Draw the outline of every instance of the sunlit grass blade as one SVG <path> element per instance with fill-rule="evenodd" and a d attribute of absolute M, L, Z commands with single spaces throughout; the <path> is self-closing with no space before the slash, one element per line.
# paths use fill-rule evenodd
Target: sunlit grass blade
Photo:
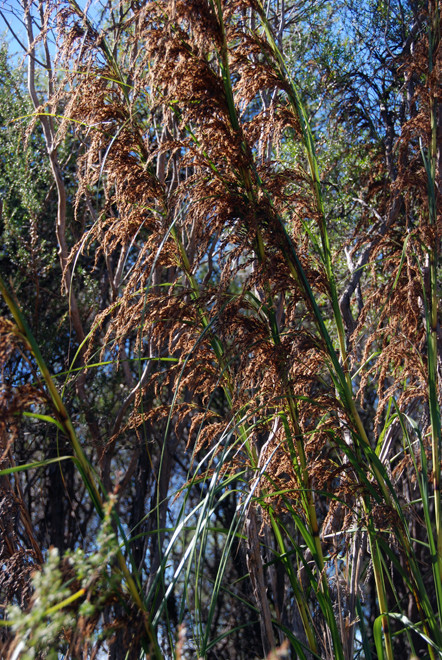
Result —
<path fill-rule="evenodd" d="M 70 456 L 60 456 L 55 458 L 43 460 L 25 464 L 17 465 L 7 468 L 0 470 L 0 476 L 4 476 L 21 472 L 48 466 L 53 464 L 60 463 L 64 461 L 74 461 L 78 465 L 76 457 Z"/>

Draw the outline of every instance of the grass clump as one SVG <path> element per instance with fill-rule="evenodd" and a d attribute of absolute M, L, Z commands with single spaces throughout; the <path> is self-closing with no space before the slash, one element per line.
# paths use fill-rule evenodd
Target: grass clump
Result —
<path fill-rule="evenodd" d="M 63 652 L 67 658 L 108 652 L 109 657 L 275 657 L 349 659 L 413 654 L 436 659 L 442 652 L 440 488 L 440 383 L 438 343 L 438 120 L 436 84 L 439 52 L 439 14 L 431 4 L 417 18 L 411 6 L 397 14 L 423 28 L 410 28 L 414 47 L 395 51 L 396 30 L 377 7 L 365 29 L 388 38 L 390 92 L 403 101 L 400 122 L 385 108 L 363 117 L 350 67 L 337 72 L 321 59 L 316 74 L 324 83 L 325 116 L 318 112 L 314 131 L 310 124 L 311 108 L 283 54 L 290 10 L 302 28 L 296 8 L 216 0 L 117 4 L 100 27 L 75 1 L 49 3 L 37 41 L 32 13 L 26 14 L 31 60 L 27 81 L 35 111 L 32 129 L 40 125 L 55 184 L 61 285 L 69 296 L 72 350 L 61 367 L 45 360 L 21 309 L 2 279 L 0 289 L 12 320 L 2 324 L 3 368 L 12 395 L 4 406 L 10 420 L 8 452 L 17 453 L 19 466 L 7 465 L 1 474 L 8 480 L 22 478 L 29 510 L 17 527 L 21 539 L 33 538 L 36 561 L 48 555 L 27 610 L 8 609 L 9 654 Z M 37 42 L 47 44 L 53 12 L 57 12 L 57 80 L 49 48 L 43 48 L 51 93 L 43 101 L 35 72 Z M 348 158 L 357 161 L 357 182 L 337 163 L 346 145 L 317 146 L 314 134 L 337 128 L 356 143 Z M 28 477 L 33 468 L 55 467 L 63 497 L 56 507 L 50 480 Z M 56 145 L 75 143 L 75 176 L 60 159 Z M 339 54 L 333 31 L 324 37 L 323 53 Z M 26 441 L 29 429 L 44 436 L 39 452 Z M 47 551 L 48 540 L 55 540 L 61 552 Z M 85 549 L 74 551 L 79 529 Z M 67 203 L 73 179 L 71 219 Z M 44 494 L 41 504 L 35 497 L 41 483 Z M 346 208 L 346 219 L 332 222 Z M 11 541 L 10 556 L 19 551 Z"/>

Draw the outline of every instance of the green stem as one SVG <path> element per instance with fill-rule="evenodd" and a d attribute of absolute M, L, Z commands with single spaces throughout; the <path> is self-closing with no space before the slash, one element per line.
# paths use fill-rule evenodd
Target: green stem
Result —
<path fill-rule="evenodd" d="M 385 590 L 385 585 L 382 570 L 382 565 L 380 559 L 380 554 L 374 531 L 369 534 L 369 541 L 372 558 L 374 575 L 380 613 L 382 618 L 382 629 L 384 636 L 387 660 L 394 660 L 392 645 L 391 633 L 388 615 L 388 605 Z"/>
<path fill-rule="evenodd" d="M 428 373 L 429 403 L 431 430 L 434 497 L 435 503 L 435 521 L 437 541 L 437 556 L 438 578 L 442 583 L 442 537 L 441 482 L 441 445 L 442 439 L 440 409 L 438 403 L 437 342 L 438 304 L 437 281 L 438 246 L 436 196 L 436 165 L 438 145 L 437 140 L 437 124 L 439 111 L 437 97 L 437 91 L 430 89 L 430 113 L 431 137 L 429 155 L 429 162 L 425 163 L 427 172 L 427 185 L 429 209 L 429 222 L 434 230 L 434 237 L 429 254 L 430 298 L 429 300 L 430 308 L 427 319 Z M 435 56 L 440 40 L 440 19 L 438 3 L 430 3 L 429 20 L 429 76 L 433 74 Z M 442 611 L 442 603 L 439 603 L 439 611 Z"/>
<path fill-rule="evenodd" d="M 286 566 L 286 571 L 289 576 L 296 600 L 303 625 L 304 630 L 306 634 L 308 643 L 311 650 L 314 654 L 318 655 L 318 647 L 311 623 L 311 619 L 308 607 L 302 590 L 300 587 L 296 578 L 293 574 L 293 568 L 287 556 L 284 540 L 277 521 L 271 509 L 268 512 L 274 534 L 280 549 L 281 559 L 282 563 Z"/>

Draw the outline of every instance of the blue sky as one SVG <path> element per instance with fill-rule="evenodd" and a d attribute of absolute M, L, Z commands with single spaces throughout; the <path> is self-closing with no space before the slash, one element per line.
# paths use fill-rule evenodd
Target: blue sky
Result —
<path fill-rule="evenodd" d="M 26 44 L 26 31 L 22 19 L 23 11 L 19 0 L 0 0 L 0 34 L 2 38 L 5 38 L 9 45 L 10 55 L 20 55 L 23 51 L 22 46 L 17 42 L 8 26 L 8 24 L 19 40 L 24 44 Z"/>
<path fill-rule="evenodd" d="M 17 64 L 21 63 L 24 52 L 24 47 L 27 43 L 27 36 L 25 27 L 23 21 L 23 10 L 21 0 L 0 0 L 0 37 L 5 39 L 9 46 L 9 53 L 13 58 L 17 58 Z M 98 13 L 94 7 L 98 8 L 99 4 L 99 0 L 77 0 L 79 6 L 83 8 L 89 5 L 88 14 L 91 18 Z"/>

